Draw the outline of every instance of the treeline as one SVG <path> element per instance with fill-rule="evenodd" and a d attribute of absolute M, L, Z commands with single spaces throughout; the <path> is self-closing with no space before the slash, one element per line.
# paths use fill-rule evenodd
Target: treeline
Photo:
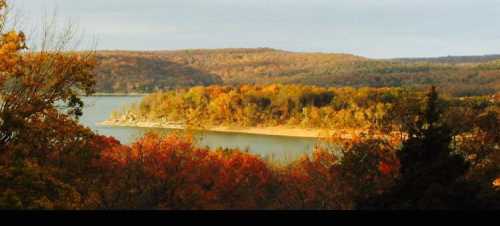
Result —
<path fill-rule="evenodd" d="M 306 128 L 373 130 L 384 131 L 396 131 L 393 121 L 404 116 L 408 110 L 417 110 L 420 99 L 425 93 L 417 90 L 398 88 L 342 88 L 296 85 L 271 85 L 263 86 L 243 85 L 238 87 L 220 86 L 198 87 L 153 93 L 143 98 L 141 102 L 115 112 L 111 119 L 117 122 L 130 122 L 181 123 L 185 125 L 207 127 L 220 125 L 242 127 L 263 127 L 282 126 Z M 478 114 L 493 109 L 499 109 L 500 105 L 498 98 L 486 96 L 464 98 L 446 97 L 444 103 L 450 106 L 450 114 L 456 113 L 465 109 L 474 111 L 471 115 Z"/>
<path fill-rule="evenodd" d="M 439 99 L 435 89 L 411 101 L 403 101 L 395 125 L 408 135 L 405 139 L 377 138 L 369 135 L 346 140 L 332 137 L 330 141 L 340 146 L 334 150 L 318 149 L 312 155 L 287 166 L 278 167 L 254 155 L 236 150 L 210 150 L 195 147 L 189 138 L 173 135 L 165 137 L 149 134 L 130 146 L 122 145 L 113 138 L 101 136 L 77 123 L 84 105 L 80 98 L 81 92 L 91 96 L 95 83 L 95 56 L 61 52 L 69 41 L 66 36 L 54 44 L 58 49 L 43 49 L 37 53 L 27 52 L 26 36 L 21 32 L 0 30 L 0 37 L 0 144 L 0 209 L 164 209 L 440 209 L 500 209 L 500 113 L 497 108 L 490 108 L 486 102 L 463 102 L 459 99 L 457 105 Z M 312 98 L 303 98 L 308 105 L 323 105 L 330 98 L 320 92 Z M 0 27 L 4 27 L 6 2 L 0 0 Z"/>
<path fill-rule="evenodd" d="M 392 60 L 395 60 L 405 62 L 410 62 L 414 63 L 419 62 L 442 63 L 449 64 L 461 64 L 482 63 L 487 63 L 487 62 L 500 60 L 500 55 L 483 55 L 481 56 L 452 56 L 440 57 L 418 58 L 397 58 Z"/>
<path fill-rule="evenodd" d="M 97 92 L 144 92 L 149 93 L 153 91 L 200 85 L 230 85 L 253 84 L 262 85 L 275 83 L 288 84 L 297 84 L 341 87 L 345 86 L 364 87 L 414 87 L 422 89 L 430 85 L 439 86 L 442 92 L 457 96 L 488 95 L 496 93 L 500 90 L 500 63 L 492 57 L 491 61 L 481 60 L 462 60 L 468 64 L 442 63 L 438 60 L 425 61 L 391 60 L 376 60 L 345 54 L 303 53 L 289 52 L 265 48 L 257 49 L 184 50 L 179 51 L 130 52 L 122 51 L 108 51 L 98 52 L 97 87 Z"/>
<path fill-rule="evenodd" d="M 50 128 L 38 128 L 37 123 L 22 129 L 30 134 L 9 143 L 8 149 L 2 146 L 0 180 L 0 209 L 150 209 L 173 210 L 210 209 L 334 209 L 338 210 L 365 209 L 500 209 L 500 157 L 499 145 L 500 111 L 488 111 L 467 120 L 468 124 L 450 124 L 444 113 L 445 107 L 431 93 L 422 97 L 421 108 L 401 119 L 401 127 L 411 136 L 404 140 L 375 138 L 368 135 L 346 140 L 334 136 L 326 140 L 338 145 L 333 149 L 317 148 L 310 157 L 306 156 L 286 166 L 278 166 L 255 155 L 237 150 L 196 148 L 190 136 L 172 134 L 163 137 L 155 134 L 148 134 L 130 146 L 121 145 L 116 139 L 96 135 L 71 120 L 64 124 L 51 124 Z M 467 131 L 470 135 L 457 142 L 452 143 L 459 131 Z M 42 152 L 36 148 L 45 147 Z M 56 131 L 51 134 L 43 131 Z"/>
<path fill-rule="evenodd" d="M 205 72 L 196 69 L 188 66 L 164 60 L 157 56 L 151 55 L 120 54 L 114 55 L 100 54 L 97 58 L 100 66 L 97 69 L 97 84 L 96 88 L 98 92 L 111 93 L 134 93 L 132 92 L 146 93 L 164 89 L 172 89 L 180 87 L 186 87 L 200 85 L 221 84 L 222 80 L 218 76 Z"/>

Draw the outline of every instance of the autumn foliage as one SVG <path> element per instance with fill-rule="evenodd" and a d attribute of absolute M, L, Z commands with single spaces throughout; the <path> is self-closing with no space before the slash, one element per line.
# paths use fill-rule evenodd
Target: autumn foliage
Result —
<path fill-rule="evenodd" d="M 264 160 L 259 156 L 238 150 L 199 148 L 190 136 L 173 134 L 162 136 L 150 133 L 127 147 L 111 137 L 100 136 L 77 122 L 84 104 L 78 96 L 93 93 L 95 82 L 95 57 L 92 52 L 78 53 L 46 49 L 32 53 L 27 49 L 25 34 L 17 31 L 0 30 L 0 209 L 159 209 L 163 210 L 192 209 L 353 209 L 374 200 L 404 208 L 433 207 L 434 194 L 440 194 L 439 207 L 447 208 L 465 194 L 484 201 L 471 203 L 480 208 L 499 208 L 499 130 L 500 114 L 497 101 L 483 98 L 470 98 L 441 102 L 434 98 L 431 105 L 422 105 L 419 95 L 401 95 L 401 89 L 345 89 L 337 90 L 308 86 L 286 86 L 282 85 L 198 88 L 152 95 L 138 108 L 153 119 L 209 116 L 210 123 L 233 123 L 245 125 L 266 124 L 308 124 L 326 126 L 331 123 L 338 125 L 361 125 L 365 129 L 388 127 L 402 129 L 410 138 L 388 136 L 356 135 L 349 139 L 333 136 L 327 140 L 333 147 L 318 147 L 313 153 L 285 166 L 280 166 Z M 439 112 L 438 131 L 433 127 L 434 109 L 438 104 L 449 111 Z M 294 56 L 301 60 L 323 56 Z M 7 4 L 0 0 L 1 15 Z M 5 17 L 0 17 L 0 27 L 4 29 Z M 425 188 L 407 186 L 413 183 Z M 197 59 L 187 58 L 196 65 Z M 447 169 L 433 171 L 427 169 Z"/>
<path fill-rule="evenodd" d="M 492 95 L 500 91 L 498 84 L 500 80 L 500 62 L 498 56 L 484 59 L 466 59 L 455 62 L 448 60 L 431 59 L 411 60 L 382 60 L 372 59 L 346 54 L 306 53 L 292 52 L 266 48 L 255 49 L 235 49 L 156 51 L 145 52 L 123 51 L 98 51 L 97 84 L 96 88 L 98 92 L 145 93 L 177 88 L 185 88 L 202 85 L 222 85 L 235 86 L 247 84 L 265 85 L 274 84 L 301 84 L 331 87 L 411 87 L 424 90 L 430 85 L 435 85 L 441 88 L 442 92 L 455 96 Z"/>
<path fill-rule="evenodd" d="M 299 85 L 288 85 L 273 84 L 269 85 L 242 85 L 237 87 L 221 86 L 196 87 L 192 88 L 158 92 L 147 95 L 139 103 L 119 109 L 112 114 L 109 122 L 117 124 L 127 124 L 142 123 L 160 125 L 168 125 L 172 123 L 186 125 L 191 127 L 208 128 L 223 126 L 240 128 L 251 127 L 277 127 L 324 129 L 330 131 L 346 130 L 350 133 L 357 133 L 361 131 L 378 132 L 383 135 L 394 135 L 393 132 L 402 132 L 408 128 L 409 117 L 416 114 L 421 110 L 425 92 L 412 89 L 396 88 L 371 88 L 367 87 L 359 88 L 346 87 L 342 88 Z M 500 107 L 500 103 L 489 96 L 479 96 L 463 98 L 445 96 L 440 100 L 448 107 L 445 112 L 448 123 L 454 123 L 455 133 L 462 133 L 470 130 L 473 125 L 474 118 L 486 112 Z"/>
<path fill-rule="evenodd" d="M 353 207 L 352 201 L 354 197 L 372 192 L 379 192 L 389 185 L 395 176 L 391 172 L 397 168 L 397 163 L 386 163 L 390 172 L 378 170 L 378 164 L 391 156 L 382 149 L 373 149 L 373 154 L 365 159 L 338 158 L 333 151 L 317 149 L 311 158 L 305 157 L 288 166 L 276 166 L 254 155 L 236 150 L 209 150 L 195 147 L 189 137 L 172 134 L 164 137 L 151 133 L 130 146 L 115 144 L 103 150 L 101 158 L 93 164 L 100 167 L 103 173 L 98 177 L 102 184 L 96 188 L 97 208 L 118 209 L 142 208 L 151 209 L 349 209 Z M 358 156 L 363 155 L 365 149 L 353 149 L 347 146 L 340 149 L 347 155 Z M 352 171 L 350 164 L 360 164 L 365 167 L 360 171 Z M 367 183 L 374 183 L 368 190 L 362 190 Z M 371 161 L 371 165 L 364 161 Z"/>
<path fill-rule="evenodd" d="M 340 88 L 297 85 L 284 85 L 275 84 L 263 86 L 245 85 L 238 87 L 219 86 L 197 87 L 182 90 L 159 92 L 148 95 L 139 103 L 114 114 L 112 120 L 119 122 L 177 122 L 193 126 L 217 126 L 221 125 L 243 127 L 287 126 L 292 127 L 336 129 L 350 128 L 363 129 L 374 128 L 381 129 L 389 125 L 390 113 L 399 102 L 402 96 L 406 93 L 404 89 L 390 88 Z M 407 95 L 419 96 L 419 92 L 407 92 Z"/>
<path fill-rule="evenodd" d="M 109 183 L 102 192 L 103 205 L 107 208 L 148 208 L 171 209 L 250 209 L 265 208 L 268 204 L 272 189 L 273 173 L 265 162 L 256 156 L 238 151 L 212 151 L 205 149 L 195 148 L 189 138 L 172 135 L 162 138 L 154 134 L 148 134 L 130 147 L 124 146 L 116 146 L 103 151 L 103 158 L 99 161 L 104 168 L 103 171 L 110 173 L 109 179 L 103 179 Z"/>

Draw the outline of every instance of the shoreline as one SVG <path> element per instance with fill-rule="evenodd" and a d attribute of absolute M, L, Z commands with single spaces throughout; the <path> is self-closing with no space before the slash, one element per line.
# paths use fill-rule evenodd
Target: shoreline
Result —
<path fill-rule="evenodd" d="M 91 95 L 88 96 L 104 97 L 109 96 L 146 96 L 150 94 L 151 93 L 95 93 Z"/>
<path fill-rule="evenodd" d="M 208 131 L 213 132 L 232 133 L 251 134 L 255 135 L 278 136 L 290 137 L 305 138 L 324 138 L 329 136 L 330 132 L 334 130 L 322 129 L 289 128 L 281 126 L 271 127 L 256 127 L 236 128 L 224 126 L 217 126 L 219 127 L 205 128 L 189 128 L 198 131 Z M 96 124 L 100 126 L 121 127 L 155 128 L 172 129 L 187 129 L 184 125 L 173 123 L 170 124 L 149 122 L 124 122 L 107 120 Z M 343 133 L 349 138 L 350 138 L 349 134 Z"/>

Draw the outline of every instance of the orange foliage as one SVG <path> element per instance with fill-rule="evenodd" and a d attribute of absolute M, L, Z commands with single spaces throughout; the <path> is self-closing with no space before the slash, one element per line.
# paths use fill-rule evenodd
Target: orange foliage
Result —
<path fill-rule="evenodd" d="M 169 135 L 165 137 L 161 137 L 155 134 L 148 134 L 130 147 L 122 146 L 113 146 L 103 151 L 101 165 L 111 173 L 107 179 L 110 183 L 107 188 L 115 191 L 100 191 L 105 201 L 118 193 L 124 193 L 120 189 L 132 189 L 142 193 L 134 196 L 149 196 L 150 203 L 143 203 L 144 200 L 135 199 L 134 203 L 116 203 L 117 206 L 125 207 L 146 205 L 164 209 L 225 209 L 229 208 L 254 209 L 262 206 L 267 199 L 267 188 L 272 175 L 266 164 L 259 157 L 237 151 L 226 153 L 222 151 L 212 151 L 193 147 L 191 139 L 174 135 Z M 119 178 L 130 178 L 127 182 Z"/>

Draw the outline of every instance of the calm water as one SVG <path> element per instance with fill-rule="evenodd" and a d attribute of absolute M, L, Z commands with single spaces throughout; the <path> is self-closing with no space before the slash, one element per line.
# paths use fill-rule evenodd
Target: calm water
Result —
<path fill-rule="evenodd" d="M 318 141 L 312 138 L 295 138 L 279 136 L 256 135 L 233 133 L 207 132 L 199 132 L 195 134 L 197 141 L 197 145 L 201 147 L 206 147 L 215 148 L 219 147 L 226 148 L 237 148 L 261 155 L 266 158 L 271 158 L 275 161 L 280 162 L 289 162 L 294 160 L 306 153 L 310 153 Z M 126 127 L 118 127 L 98 126 L 96 123 L 107 119 L 113 110 L 141 100 L 141 96 L 100 96 L 98 97 L 84 97 L 85 106 L 84 113 L 80 120 L 81 123 L 91 128 L 98 133 L 104 135 L 113 136 L 125 144 L 130 144 L 147 132 L 152 130 L 160 132 L 172 132 L 172 130 L 166 129 L 153 129 Z"/>

